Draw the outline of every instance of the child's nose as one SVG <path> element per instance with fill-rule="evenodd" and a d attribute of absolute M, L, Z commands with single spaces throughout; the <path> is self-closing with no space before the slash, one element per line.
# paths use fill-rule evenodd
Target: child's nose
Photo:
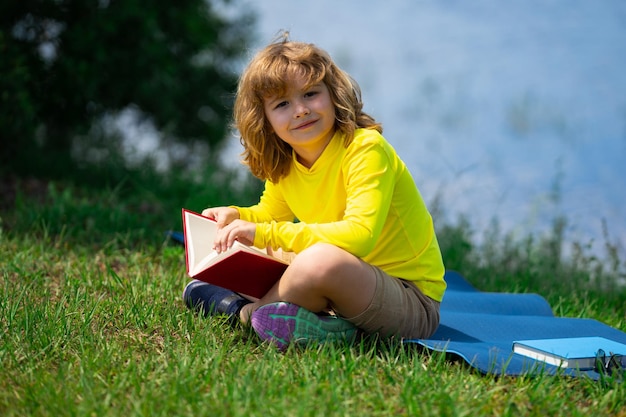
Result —
<path fill-rule="evenodd" d="M 309 108 L 303 103 L 297 103 L 296 108 L 295 117 L 298 118 L 305 115 L 308 115 L 310 112 Z"/>

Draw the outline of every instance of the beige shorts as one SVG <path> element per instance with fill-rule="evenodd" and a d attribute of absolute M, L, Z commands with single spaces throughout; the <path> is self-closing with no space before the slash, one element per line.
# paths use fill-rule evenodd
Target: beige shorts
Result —
<path fill-rule="evenodd" d="M 423 294 L 416 285 L 409 281 L 399 279 L 391 276 L 376 267 L 372 266 L 376 275 L 376 288 L 374 296 L 368 308 L 362 313 L 355 317 L 346 319 L 367 333 L 372 334 L 379 334 L 384 337 L 390 337 L 395 336 L 408 339 L 427 338 L 433 334 L 439 325 L 440 315 L 439 311 L 440 303 Z"/>

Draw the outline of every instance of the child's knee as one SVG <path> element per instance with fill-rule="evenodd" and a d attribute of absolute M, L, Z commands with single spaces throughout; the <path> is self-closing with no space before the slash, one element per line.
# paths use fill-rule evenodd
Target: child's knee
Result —
<path fill-rule="evenodd" d="M 294 273 L 294 278 L 307 282 L 302 285 L 307 285 L 318 289 L 335 288 L 344 276 L 349 275 L 352 270 L 361 266 L 361 261 L 353 255 L 346 251 L 334 245 L 323 243 L 318 243 L 299 253 L 291 267 Z"/>
<path fill-rule="evenodd" d="M 311 246 L 298 254 L 298 256 L 294 259 L 294 263 L 298 262 L 298 266 L 323 273 L 332 268 L 336 265 L 340 264 L 348 253 L 334 245 L 326 243 L 318 243 Z"/>

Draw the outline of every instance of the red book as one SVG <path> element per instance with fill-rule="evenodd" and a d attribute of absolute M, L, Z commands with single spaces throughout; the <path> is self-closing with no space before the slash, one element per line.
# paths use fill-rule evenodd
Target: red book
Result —
<path fill-rule="evenodd" d="M 268 255 L 266 251 L 237 242 L 228 250 L 219 254 L 212 248 L 217 229 L 217 225 L 214 220 L 183 208 L 183 225 L 187 272 L 190 277 L 246 295 L 261 298 L 281 277 L 288 265 L 284 260 Z"/>

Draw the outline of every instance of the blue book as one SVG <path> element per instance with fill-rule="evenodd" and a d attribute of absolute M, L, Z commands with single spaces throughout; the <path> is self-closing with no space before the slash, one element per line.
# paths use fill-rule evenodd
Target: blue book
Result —
<path fill-rule="evenodd" d="M 596 359 L 599 351 L 602 350 L 606 356 L 615 355 L 615 359 L 623 365 L 626 358 L 626 344 L 621 343 L 601 337 L 579 337 L 575 338 L 562 338 L 513 341 L 513 352 L 555 366 L 566 368 L 574 368 L 582 370 L 594 369 L 596 366 Z"/>

